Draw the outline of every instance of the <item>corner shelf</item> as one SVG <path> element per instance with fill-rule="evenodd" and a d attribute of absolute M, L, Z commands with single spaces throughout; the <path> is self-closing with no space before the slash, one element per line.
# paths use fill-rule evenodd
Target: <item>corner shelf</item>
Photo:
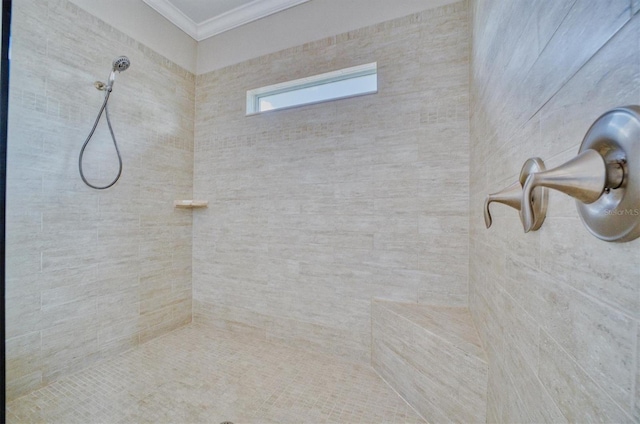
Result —
<path fill-rule="evenodd" d="M 174 203 L 174 207 L 179 208 L 191 209 L 200 208 L 204 208 L 208 207 L 208 201 L 202 200 L 175 200 Z"/>

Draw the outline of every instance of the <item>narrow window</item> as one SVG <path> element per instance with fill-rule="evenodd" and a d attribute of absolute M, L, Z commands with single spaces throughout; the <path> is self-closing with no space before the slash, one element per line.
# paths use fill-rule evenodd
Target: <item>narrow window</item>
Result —
<path fill-rule="evenodd" d="M 287 108 L 368 94 L 377 93 L 377 62 L 362 65 L 313 76 L 296 80 L 259 88 L 247 91 L 247 115 L 255 114 L 273 110 Z"/>

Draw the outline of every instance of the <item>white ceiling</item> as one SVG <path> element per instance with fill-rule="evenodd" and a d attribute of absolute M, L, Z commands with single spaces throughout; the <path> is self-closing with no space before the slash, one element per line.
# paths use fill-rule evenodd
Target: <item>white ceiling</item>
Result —
<path fill-rule="evenodd" d="M 142 0 L 197 41 L 202 40 L 278 12 L 309 1 L 310 0 Z"/>
<path fill-rule="evenodd" d="M 173 0 L 169 0 L 171 4 L 172 4 L 189 18 L 196 24 L 200 24 L 205 21 L 219 15 L 223 14 L 252 2 L 254 0 Z"/>

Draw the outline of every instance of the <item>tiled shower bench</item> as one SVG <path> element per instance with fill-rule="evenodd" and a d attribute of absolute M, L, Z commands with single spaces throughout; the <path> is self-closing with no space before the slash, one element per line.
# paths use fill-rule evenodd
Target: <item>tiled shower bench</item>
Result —
<path fill-rule="evenodd" d="M 488 364 L 468 308 L 439 306 L 374 300 L 372 306 L 372 363 L 375 370 L 420 413 L 430 422 L 461 422 L 470 423 L 486 421 L 486 399 L 488 372 Z"/>

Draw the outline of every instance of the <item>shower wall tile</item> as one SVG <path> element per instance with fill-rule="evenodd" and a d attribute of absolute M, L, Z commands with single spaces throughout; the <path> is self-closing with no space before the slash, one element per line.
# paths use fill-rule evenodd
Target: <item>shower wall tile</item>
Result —
<path fill-rule="evenodd" d="M 633 416 L 636 421 L 640 420 L 640 391 L 635 390 L 634 408 L 632 412 Z M 640 382 L 640 364 L 637 360 L 635 366 L 636 366 L 635 377 L 635 387 L 637 387 Z M 637 332 L 637 336 L 636 343 L 640 340 L 640 326 L 638 326 Z"/>
<path fill-rule="evenodd" d="M 191 321 L 191 212 L 173 210 L 173 199 L 192 198 L 195 76 L 65 0 L 27 0 L 14 3 L 13 12 L 7 191 L 7 250 L 6 263 L 8 396 L 9 400 L 100 360 L 131 348 L 151 338 Z M 130 68 L 118 76 L 108 105 L 125 166 L 120 180 L 114 187 L 104 191 L 91 190 L 82 183 L 77 170 L 78 153 L 102 103 L 102 94 L 93 88 L 93 81 L 107 78 L 112 58 L 125 54 L 133 61 Z M 87 177 L 96 184 L 108 183 L 117 171 L 117 160 L 103 117 L 87 150 L 84 163 Z"/>
<path fill-rule="evenodd" d="M 439 307 L 402 303 L 374 301 L 372 305 L 372 365 L 377 371 L 427 419 L 433 422 L 483 422 L 486 412 L 487 364 L 467 307 Z M 453 391 L 457 396 L 450 396 Z"/>
<path fill-rule="evenodd" d="M 371 298 L 425 303 L 467 305 L 468 292 L 468 218 L 469 128 L 467 3 L 461 2 L 288 49 L 196 77 L 196 95 L 194 197 L 209 200 L 209 208 L 195 211 L 193 237 L 194 319 L 231 331 L 244 332 L 364 362 L 370 361 Z M 374 61 L 378 62 L 378 94 L 245 117 L 246 90 Z"/>
<path fill-rule="evenodd" d="M 548 390 L 570 422 L 593 422 L 597 421 L 620 422 L 633 422 L 631 416 L 613 400 L 599 384 L 588 375 L 562 351 L 561 347 L 547 334 L 541 329 L 540 355 L 541 359 L 538 374 L 540 379 Z"/>
<path fill-rule="evenodd" d="M 215 306 L 212 304 L 195 300 L 193 314 L 195 321 L 207 324 L 223 330 L 236 333 L 247 334 L 262 340 L 266 340 L 266 331 L 270 318 L 245 309 L 221 306 Z M 197 297 L 196 292 L 193 297 Z"/>
<path fill-rule="evenodd" d="M 283 342 L 304 349 L 327 353 L 353 361 L 364 362 L 369 360 L 371 350 L 370 346 L 371 340 L 370 331 L 360 331 L 337 329 L 293 319 L 289 319 L 278 317 L 268 323 L 266 336 L 268 341 Z"/>
<path fill-rule="evenodd" d="M 15 381 L 33 375 L 37 375 L 40 381 L 43 373 L 39 370 L 34 372 L 34 369 L 38 368 L 37 364 L 42 363 L 41 338 L 41 332 L 37 331 L 9 339 L 6 345 L 6 377 L 8 381 Z M 13 386 L 12 391 L 20 391 L 33 390 L 34 386 L 19 387 Z"/>
<path fill-rule="evenodd" d="M 484 196 L 516 181 L 521 165 L 529 157 L 540 156 L 550 169 L 575 156 L 582 139 L 592 122 L 609 108 L 637 103 L 640 98 L 640 16 L 633 13 L 634 1 L 596 2 L 573 0 L 553 2 L 511 2 L 504 4 L 481 0 L 473 0 L 470 11 L 472 28 L 470 102 L 471 127 L 469 261 L 469 305 L 489 359 L 488 415 L 501 422 L 632 422 L 637 409 L 638 390 L 637 379 L 640 261 L 639 240 L 621 244 L 602 242 L 589 234 L 578 217 L 573 198 L 552 191 L 546 220 L 539 232 L 524 234 L 515 211 L 496 205 L 492 229 L 485 230 L 482 215 Z"/>

